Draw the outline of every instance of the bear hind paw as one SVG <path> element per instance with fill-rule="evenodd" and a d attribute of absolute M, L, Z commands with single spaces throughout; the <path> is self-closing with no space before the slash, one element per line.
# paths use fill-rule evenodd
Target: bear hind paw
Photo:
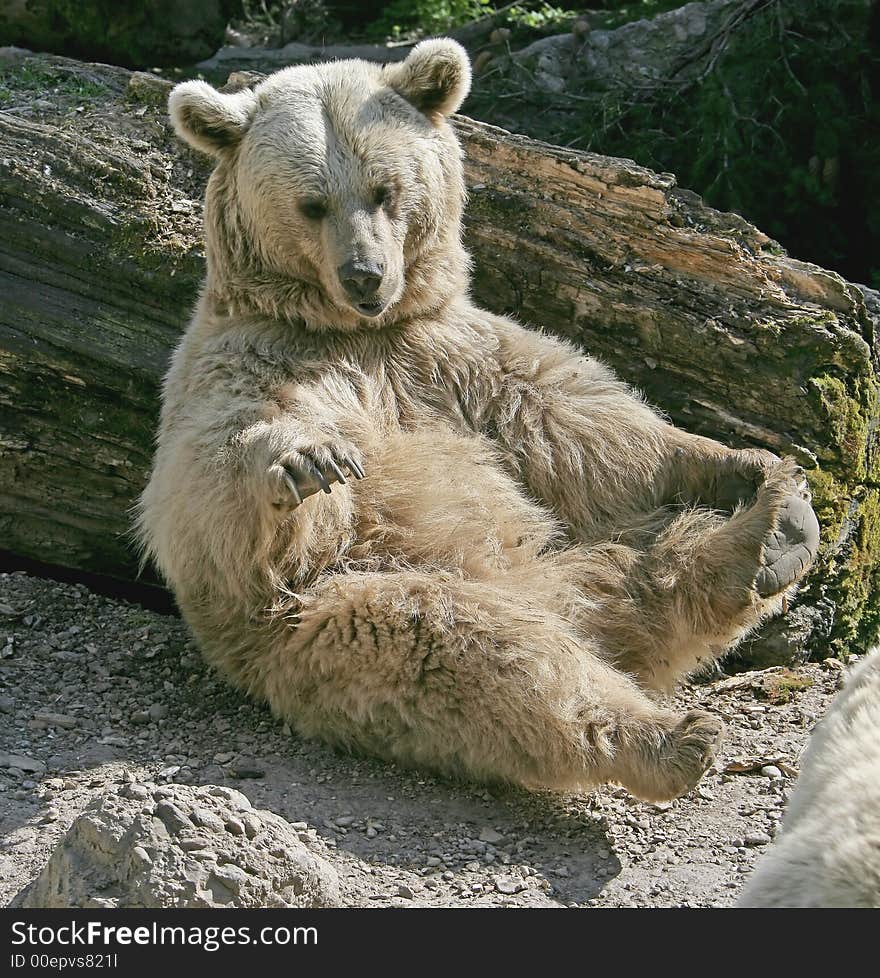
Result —
<path fill-rule="evenodd" d="M 765 539 L 763 545 L 762 565 L 757 573 L 754 586 L 760 596 L 766 598 L 782 593 L 802 578 L 811 565 L 818 551 L 820 531 L 818 522 L 809 500 L 800 493 L 790 495 L 784 500 L 777 513 L 776 524 Z"/>

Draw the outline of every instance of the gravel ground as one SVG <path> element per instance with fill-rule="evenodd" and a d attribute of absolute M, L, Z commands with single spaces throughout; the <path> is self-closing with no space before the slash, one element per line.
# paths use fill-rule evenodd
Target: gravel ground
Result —
<path fill-rule="evenodd" d="M 309 847 L 337 867 L 347 906 L 725 906 L 732 903 L 754 862 L 775 834 L 806 738 L 840 684 L 843 666 L 836 661 L 722 677 L 683 689 L 681 705 L 699 704 L 723 717 L 729 730 L 719 761 L 691 794 L 669 805 L 644 805 L 611 785 L 586 797 L 457 783 L 331 750 L 320 743 L 301 741 L 263 708 L 232 691 L 204 665 L 180 620 L 90 592 L 86 587 L 15 574 L 0 574 L 0 901 L 4 906 L 39 872 L 56 842 L 93 796 L 124 779 L 226 785 L 244 792 L 255 807 L 271 809 L 293 823 Z"/>

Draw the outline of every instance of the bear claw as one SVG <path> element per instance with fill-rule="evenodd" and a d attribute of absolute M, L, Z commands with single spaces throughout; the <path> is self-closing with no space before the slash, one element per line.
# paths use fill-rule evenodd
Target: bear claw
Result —
<path fill-rule="evenodd" d="M 818 550 L 820 531 L 818 522 L 809 500 L 809 493 L 788 496 L 777 515 L 777 524 L 764 541 L 763 565 L 755 578 L 755 587 L 761 598 L 768 598 L 783 591 L 800 579 L 812 563 Z"/>
<path fill-rule="evenodd" d="M 316 452 L 294 451 L 281 458 L 272 468 L 272 473 L 278 487 L 285 487 L 289 493 L 294 507 L 301 505 L 305 498 L 319 491 L 330 494 L 332 483 L 346 484 L 347 480 L 343 466 L 358 480 L 365 478 L 365 473 L 359 461 L 349 453 L 336 451 L 335 456 L 326 450 Z M 289 499 L 279 498 L 273 503 L 277 507 L 283 507 L 290 504 Z"/>

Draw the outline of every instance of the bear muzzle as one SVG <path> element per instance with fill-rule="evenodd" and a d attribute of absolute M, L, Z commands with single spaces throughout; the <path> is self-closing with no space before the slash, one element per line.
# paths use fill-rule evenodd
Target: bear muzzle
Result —
<path fill-rule="evenodd" d="M 385 272 L 384 264 L 367 260 L 351 260 L 337 268 L 339 280 L 353 306 L 364 316 L 373 317 L 380 315 L 389 303 L 378 294 Z"/>

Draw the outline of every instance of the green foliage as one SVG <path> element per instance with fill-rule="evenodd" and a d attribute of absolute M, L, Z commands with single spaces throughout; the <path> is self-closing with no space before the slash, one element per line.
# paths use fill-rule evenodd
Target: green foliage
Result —
<path fill-rule="evenodd" d="M 675 172 L 681 184 L 700 192 L 712 206 L 742 213 L 798 256 L 841 271 L 849 278 L 880 285 L 880 90 L 880 52 L 871 36 L 871 5 L 864 0 L 771 0 L 729 37 L 725 47 L 696 82 L 678 89 L 658 89 L 640 100 L 617 100 L 611 93 L 602 96 L 601 117 L 594 112 L 574 139 L 578 145 L 605 153 L 631 157 L 651 167 Z"/>
<path fill-rule="evenodd" d="M 714 36 L 697 37 L 680 71 L 669 78 L 618 87 L 603 87 L 584 70 L 578 75 L 576 58 L 568 88 L 558 94 L 537 90 L 528 69 L 498 61 L 482 76 L 467 106 L 476 117 L 558 144 L 631 159 L 654 169 L 675 173 L 680 184 L 701 194 L 715 208 L 740 213 L 783 244 L 793 255 L 839 271 L 848 279 L 880 287 L 880 0 L 743 0 L 729 8 L 729 16 Z M 609 0 L 604 11 L 588 14 L 593 30 L 607 26 L 607 18 L 629 18 L 683 5 L 662 0 L 622 3 Z"/>
<path fill-rule="evenodd" d="M 538 30 L 542 30 L 568 18 L 576 16 L 576 12 L 546 3 L 542 3 L 533 7 L 521 5 L 517 5 L 505 11 L 503 23 L 513 28 L 522 27 Z"/>
<path fill-rule="evenodd" d="M 372 25 L 372 32 L 380 36 L 398 37 L 414 34 L 432 35 L 437 34 L 473 20 L 492 12 L 491 0 L 392 0 L 385 8 L 381 17 Z"/>
<path fill-rule="evenodd" d="M 635 20 L 652 18 L 658 14 L 682 6 L 681 0 L 606 0 L 595 5 L 597 9 L 594 21 L 594 26 L 609 30 Z"/>

